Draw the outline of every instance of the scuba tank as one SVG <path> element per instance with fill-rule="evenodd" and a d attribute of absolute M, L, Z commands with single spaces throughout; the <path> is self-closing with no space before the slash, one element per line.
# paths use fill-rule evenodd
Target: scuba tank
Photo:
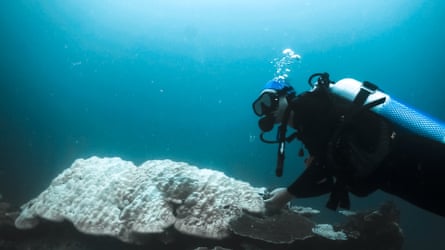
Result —
<path fill-rule="evenodd" d="M 380 90 L 374 85 L 368 82 L 360 82 L 354 79 L 346 78 L 335 83 L 329 82 L 329 92 L 335 95 L 352 102 L 356 101 L 358 99 L 362 99 L 363 105 L 366 105 L 379 100 L 382 100 L 381 104 L 373 105 L 370 110 L 394 123 L 396 125 L 413 133 L 438 142 L 445 144 L 445 124 L 427 115 L 420 112 L 413 108 L 401 103 Z"/>

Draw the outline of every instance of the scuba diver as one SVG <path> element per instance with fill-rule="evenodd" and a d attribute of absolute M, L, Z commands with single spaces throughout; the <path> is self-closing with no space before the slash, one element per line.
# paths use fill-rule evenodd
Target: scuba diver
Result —
<path fill-rule="evenodd" d="M 262 131 L 260 138 L 264 143 L 278 143 L 278 157 L 276 171 L 277 176 L 282 176 L 285 154 L 285 144 L 295 139 L 301 141 L 309 155 L 305 160 L 306 167 L 300 176 L 286 188 L 277 188 L 270 193 L 271 197 L 265 200 L 267 213 L 276 213 L 294 198 L 312 197 L 331 193 L 326 206 L 331 209 L 350 209 L 349 193 L 364 198 L 378 189 L 391 194 L 419 207 L 441 216 L 445 216 L 445 204 L 442 199 L 445 195 L 445 188 L 442 183 L 445 176 L 445 125 L 395 100 L 370 82 L 362 82 L 349 78 L 334 82 L 330 80 L 328 73 L 316 73 L 309 78 L 310 90 L 297 94 L 293 87 L 283 78 L 277 77 L 267 83 L 258 97 L 253 103 L 253 109 L 256 115 L 260 117 L 259 126 Z M 273 130 L 275 124 L 279 124 L 276 140 L 267 140 L 263 134 Z M 287 136 L 287 126 L 296 130 L 293 134 Z M 298 155 L 304 156 L 303 146 Z"/>

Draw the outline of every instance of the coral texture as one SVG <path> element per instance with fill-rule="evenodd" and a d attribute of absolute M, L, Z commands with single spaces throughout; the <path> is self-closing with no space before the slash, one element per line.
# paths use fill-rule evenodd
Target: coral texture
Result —
<path fill-rule="evenodd" d="M 46 220 L 58 222 L 68 220 L 80 231 L 88 234 L 114 236 L 126 242 L 134 242 L 136 234 L 160 233 L 171 226 L 183 233 L 207 238 L 220 239 L 229 235 L 229 222 L 241 215 L 243 210 L 255 213 L 261 213 L 264 209 L 263 200 L 257 189 L 244 182 L 228 177 L 221 172 L 207 169 L 200 169 L 182 162 L 176 162 L 169 160 L 156 160 L 148 161 L 138 167 L 131 162 L 124 161 L 119 158 L 104 158 L 93 157 L 86 159 L 78 159 L 72 165 L 53 180 L 49 187 L 36 198 L 23 205 L 21 213 L 15 222 L 16 228 L 27 229 L 35 227 L 41 218 Z"/>

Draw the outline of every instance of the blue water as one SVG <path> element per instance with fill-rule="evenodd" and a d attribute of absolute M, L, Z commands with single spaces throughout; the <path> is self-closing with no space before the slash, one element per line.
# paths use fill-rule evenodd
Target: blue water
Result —
<path fill-rule="evenodd" d="M 441 120 L 445 120 L 443 74 L 445 70 L 445 36 L 442 26 L 445 21 L 445 1 L 410 0 L 374 1 L 303 1 L 297 0 L 279 1 L 186 1 L 36 0 L 16 0 L 0 2 L 1 55 L 0 66 L 0 192 L 6 200 L 20 204 L 39 194 L 54 177 L 78 158 L 93 156 L 117 156 L 140 164 L 146 160 L 168 158 L 223 171 L 228 175 L 248 181 L 254 185 L 271 187 L 286 186 L 302 171 L 302 159 L 293 154 L 301 146 L 297 143 L 288 146 L 284 178 L 274 177 L 276 147 L 261 143 L 258 137 L 257 119 L 250 108 L 262 85 L 274 76 L 273 59 L 281 56 L 282 49 L 291 48 L 302 57 L 302 61 L 294 65 L 289 77 L 298 91 L 308 90 L 306 80 L 312 73 L 328 71 L 334 80 L 349 77 L 373 82 L 393 96 Z M 402 212 L 401 224 L 406 237 L 405 249 L 439 249 L 443 244 L 445 220 L 380 191 L 365 199 L 353 199 L 353 209 L 376 207 L 387 199 L 396 201 Z M 299 204 L 323 209 L 326 197 L 298 200 Z M 335 217 L 334 213 L 323 210 L 329 217 Z"/>

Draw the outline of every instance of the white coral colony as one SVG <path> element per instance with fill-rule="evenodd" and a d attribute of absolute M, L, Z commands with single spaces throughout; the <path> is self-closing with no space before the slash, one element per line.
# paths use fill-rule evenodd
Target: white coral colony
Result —
<path fill-rule="evenodd" d="M 182 162 L 176 162 L 168 160 L 158 160 L 148 161 L 138 167 L 131 162 L 124 161 L 119 158 L 104 158 L 92 157 L 88 159 L 78 159 L 72 165 L 53 180 L 49 187 L 36 198 L 22 206 L 22 212 L 15 222 L 16 228 L 27 229 L 35 227 L 41 218 L 52 221 L 59 221 L 68 220 L 80 231 L 88 234 L 107 235 L 118 238 L 126 242 L 134 242 L 135 234 L 163 232 L 166 228 L 173 225 L 178 231 L 187 234 L 216 239 L 220 239 L 229 235 L 229 221 L 240 215 L 243 209 L 255 213 L 261 213 L 264 209 L 263 200 L 258 191 L 247 183 L 228 177 L 221 172 L 207 169 L 200 169 Z"/>

